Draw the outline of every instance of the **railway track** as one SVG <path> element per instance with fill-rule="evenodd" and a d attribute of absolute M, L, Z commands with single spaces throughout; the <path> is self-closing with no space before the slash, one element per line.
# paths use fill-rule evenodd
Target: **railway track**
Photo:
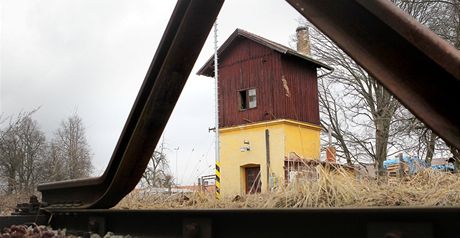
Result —
<path fill-rule="evenodd" d="M 455 229 L 460 222 L 459 208 L 304 209 L 198 210 L 155 210 L 139 211 L 110 209 L 135 187 L 145 169 L 211 28 L 223 4 L 223 0 L 179 0 L 177 4 L 116 146 L 109 164 L 103 175 L 95 178 L 52 183 L 39 185 L 44 207 L 40 207 L 40 213 L 34 214 L 0 217 L 0 226 L 4 227 L 10 224 L 33 222 L 51 225 L 56 228 L 65 228 L 80 234 L 111 232 L 141 236 L 176 237 L 309 237 L 458 237 Z M 385 0 L 366 1 L 362 0 L 286 0 L 296 9 L 332 39 L 391 92 L 420 119 L 428 125 L 440 136 L 455 147 L 460 148 L 460 116 L 455 110 L 460 90 L 460 56 L 459 52 Z"/>
<path fill-rule="evenodd" d="M 188 210 L 174 209 L 152 210 L 75 209 L 66 209 L 56 210 L 46 215 L 34 217 L 36 224 L 49 224 L 55 229 L 66 229 L 67 233 L 87 237 L 92 233 L 103 235 L 109 232 L 119 235 L 128 235 L 136 237 L 250 237 L 383 237 L 394 238 L 398 237 L 411 238 L 440 237 L 458 237 L 457 228 L 460 222 L 460 208 L 366 208 L 360 209 L 353 208 L 327 209 L 244 209 L 230 210 L 224 209 Z M 22 222 L 27 219 L 18 219 L 13 222 Z M 0 218 L 0 225 L 5 226 L 10 224 L 1 223 Z"/>

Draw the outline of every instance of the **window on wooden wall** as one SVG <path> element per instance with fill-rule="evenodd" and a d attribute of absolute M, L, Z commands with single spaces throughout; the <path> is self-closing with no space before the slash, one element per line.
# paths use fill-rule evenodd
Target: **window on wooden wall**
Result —
<path fill-rule="evenodd" d="M 257 106 L 256 93 L 256 89 L 249 89 L 248 92 L 248 98 L 249 104 L 249 108 L 255 108 Z"/>
<path fill-rule="evenodd" d="M 239 91 L 239 98 L 240 106 L 240 110 L 244 110 L 254 108 L 257 106 L 256 89 L 246 89 L 248 90 L 243 90 Z"/>

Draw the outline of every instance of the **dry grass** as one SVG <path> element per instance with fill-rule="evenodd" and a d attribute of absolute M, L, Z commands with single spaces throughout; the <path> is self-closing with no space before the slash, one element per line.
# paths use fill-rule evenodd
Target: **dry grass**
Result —
<path fill-rule="evenodd" d="M 170 195 L 162 194 L 152 194 L 140 191 L 134 191 L 122 200 L 116 207 L 120 209 L 186 208 L 280 208 L 343 207 L 367 207 L 390 206 L 460 206 L 460 176 L 452 174 L 428 170 L 423 171 L 414 176 L 403 178 L 393 178 L 389 180 L 357 179 L 344 170 L 328 171 L 319 166 L 315 168 L 319 175 L 317 181 L 309 181 L 305 179 L 300 179 L 286 187 L 270 193 L 232 197 L 224 197 L 219 200 L 215 199 L 212 194 L 204 193 L 174 194 Z"/>
<path fill-rule="evenodd" d="M 416 175 L 401 179 L 392 177 L 390 180 L 358 179 L 341 169 L 330 171 L 319 166 L 315 168 L 319 176 L 316 181 L 310 181 L 306 179 L 299 179 L 288 186 L 269 193 L 239 196 L 223 197 L 219 200 L 215 199 L 213 194 L 207 193 L 169 194 L 151 193 L 140 190 L 135 190 L 123 199 L 115 208 L 122 209 L 187 208 L 279 208 L 340 207 L 367 207 L 390 206 L 460 206 L 460 175 L 427 170 L 422 171 Z M 9 196 L 0 196 L 0 215 L 10 215 L 17 203 L 28 202 L 28 195 L 11 195 Z"/>

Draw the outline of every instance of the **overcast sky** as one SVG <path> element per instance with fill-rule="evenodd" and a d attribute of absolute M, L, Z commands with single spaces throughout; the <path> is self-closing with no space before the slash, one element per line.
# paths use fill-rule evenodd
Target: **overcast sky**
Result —
<path fill-rule="evenodd" d="M 2 0 L 1 4 L 0 73 L 0 110 L 5 116 L 42 107 L 34 116 L 50 139 L 61 121 L 76 111 L 83 119 L 94 159 L 95 175 L 101 174 L 107 165 L 135 98 L 176 2 L 172 0 L 72 0 Z M 175 174 L 179 183 L 188 184 L 195 182 L 198 175 L 213 174 L 214 162 L 214 134 L 208 132 L 208 128 L 214 126 L 214 84 L 211 78 L 196 75 L 197 71 L 213 53 L 213 33 L 211 33 L 200 55 L 164 133 L 167 154 L 170 161 L 171 172 Z M 299 14 L 284 1 L 276 0 L 229 0 L 224 5 L 218 18 L 220 44 L 238 27 L 288 46 L 290 37 L 295 31 Z"/>

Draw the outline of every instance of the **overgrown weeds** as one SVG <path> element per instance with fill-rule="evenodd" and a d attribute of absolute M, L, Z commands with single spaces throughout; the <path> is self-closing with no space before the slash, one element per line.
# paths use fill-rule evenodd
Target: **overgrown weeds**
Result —
<path fill-rule="evenodd" d="M 402 206 L 460 206 L 460 175 L 434 171 L 430 169 L 424 170 L 413 176 L 400 178 L 383 178 L 379 179 L 365 178 L 357 178 L 348 171 L 341 169 L 332 170 L 317 166 L 316 170 L 317 176 L 313 178 L 300 177 L 291 182 L 288 186 L 279 188 L 269 193 L 254 194 L 248 195 L 237 194 L 230 196 L 224 196 L 220 199 L 215 199 L 214 194 L 203 192 L 164 194 L 150 192 L 143 190 L 135 190 L 126 196 L 115 208 L 120 209 L 170 209 L 227 208 L 315 208 L 338 207 L 369 207 Z M 10 215 L 17 203 L 25 202 L 29 199 L 27 195 L 5 195 L 0 197 L 0 215 Z"/>
<path fill-rule="evenodd" d="M 29 194 L 24 194 L 20 193 L 20 194 L 0 195 L 0 215 L 10 215 L 14 210 L 14 209 L 18 203 L 25 203 L 29 201 Z"/>
<path fill-rule="evenodd" d="M 365 178 L 357 178 L 349 172 L 343 169 L 329 170 L 317 165 L 315 169 L 318 176 L 314 179 L 298 178 L 287 186 L 279 188 L 269 193 L 227 196 L 220 199 L 215 199 L 213 194 L 200 192 L 177 194 L 154 194 L 139 190 L 135 190 L 119 203 L 116 208 L 127 209 L 182 208 L 315 208 L 338 207 L 370 207 L 393 206 L 460 206 L 460 175 L 434 171 L 429 169 L 424 170 L 413 176 L 400 178 L 383 178 L 379 179 Z"/>

